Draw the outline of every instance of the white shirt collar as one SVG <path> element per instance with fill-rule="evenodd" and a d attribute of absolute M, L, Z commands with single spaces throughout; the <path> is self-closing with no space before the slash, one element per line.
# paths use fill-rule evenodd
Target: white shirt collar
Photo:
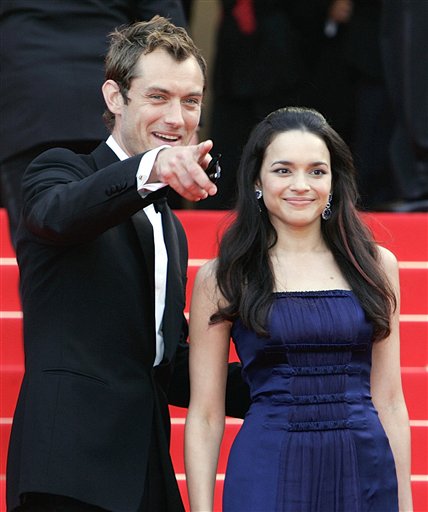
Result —
<path fill-rule="evenodd" d="M 128 156 L 122 148 L 121 148 L 112 135 L 110 135 L 106 141 L 106 143 L 112 150 L 121 161 L 125 160 L 130 157 Z"/>

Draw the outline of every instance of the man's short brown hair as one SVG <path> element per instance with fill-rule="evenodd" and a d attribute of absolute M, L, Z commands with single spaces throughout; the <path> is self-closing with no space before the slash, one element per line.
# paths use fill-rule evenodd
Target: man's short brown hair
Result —
<path fill-rule="evenodd" d="M 163 49 L 180 63 L 190 57 L 194 57 L 200 66 L 205 84 L 207 77 L 207 68 L 205 59 L 184 28 L 178 27 L 162 17 L 155 16 L 148 22 L 139 22 L 117 29 L 110 34 L 110 46 L 105 61 L 105 79 L 115 81 L 118 85 L 126 104 L 128 100 L 127 95 L 133 78 L 135 78 L 135 68 L 141 55 L 150 53 L 157 49 Z M 115 121 L 115 116 L 107 109 L 104 113 L 104 120 L 108 128 L 112 131 Z"/>

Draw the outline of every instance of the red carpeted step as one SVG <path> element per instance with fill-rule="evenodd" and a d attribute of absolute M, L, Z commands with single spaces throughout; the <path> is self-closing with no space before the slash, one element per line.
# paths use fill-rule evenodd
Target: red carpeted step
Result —
<path fill-rule="evenodd" d="M 363 214 L 362 217 L 373 232 L 378 243 L 388 248 L 394 252 L 399 260 L 406 261 L 428 261 L 428 215 L 424 213 L 401 214 L 393 213 L 377 213 L 375 214 Z M 228 221 L 229 213 L 220 211 L 208 211 L 183 210 L 175 212 L 184 225 L 189 241 L 190 254 L 192 258 L 210 258 L 216 254 L 216 243 L 219 233 L 221 234 Z"/>
<path fill-rule="evenodd" d="M 4 258 L 9 257 L 14 257 L 14 250 L 11 243 L 8 228 L 8 224 L 7 215 L 6 211 L 2 208 L 0 208 L 0 257 Z"/>
<path fill-rule="evenodd" d="M 409 414 L 411 420 L 428 420 L 428 373 L 426 368 L 404 368 L 402 372 L 402 379 L 403 389 Z"/>
<path fill-rule="evenodd" d="M 222 508 L 221 503 L 223 488 L 223 480 L 217 480 L 215 488 L 214 501 L 214 512 L 221 512 Z M 186 512 L 190 510 L 187 491 L 186 482 L 183 478 L 182 479 L 180 474 L 179 477 L 178 482 L 181 494 L 185 507 Z"/>
<path fill-rule="evenodd" d="M 184 423 L 173 423 L 171 435 L 171 454 L 176 473 L 184 473 Z M 223 474 L 226 469 L 227 461 L 229 452 L 234 439 L 241 426 L 241 422 L 238 420 L 229 419 L 226 424 L 219 457 L 218 468 L 218 473 Z"/>
<path fill-rule="evenodd" d="M 414 421 L 415 425 L 411 425 L 411 444 L 412 448 L 411 453 L 412 458 L 411 465 L 411 471 L 413 475 L 428 475 L 428 420 L 419 423 Z"/>
<path fill-rule="evenodd" d="M 169 409 L 171 418 L 180 418 L 184 419 L 185 418 L 187 413 L 187 409 L 185 408 L 173 406 L 169 406 Z"/>
<path fill-rule="evenodd" d="M 427 475 L 426 467 L 427 463 L 426 457 L 427 439 L 427 431 L 426 427 L 412 427 L 412 473 L 418 475 Z M 184 425 L 177 425 L 173 424 L 172 431 L 172 438 L 171 451 L 176 468 L 184 473 L 183 454 L 183 433 Z M 233 441 L 236 434 L 235 429 L 240 428 L 237 426 L 227 426 L 226 429 L 224 441 L 221 452 L 219 464 L 219 471 L 223 473 L 229 451 L 229 447 Z M 3 471 L 5 456 L 1 458 L 1 467 Z M 425 510 L 421 508 L 415 508 L 415 511 L 420 510 Z M 418 489 L 422 490 L 418 482 Z M 422 491 L 418 493 L 422 496 Z M 415 504 L 417 503 L 417 496 L 416 499 Z"/>
<path fill-rule="evenodd" d="M 1 285 L 0 292 L 0 307 L 1 311 L 21 311 L 21 305 L 19 297 L 18 283 L 19 277 L 19 273 L 17 265 L 0 265 L 0 281 Z"/>
<path fill-rule="evenodd" d="M 389 213 L 363 214 L 363 218 L 372 229 L 379 243 L 391 249 L 401 261 L 428 261 L 428 215 L 422 213 L 406 214 Z M 192 210 L 181 210 L 175 212 L 184 225 L 189 241 L 189 253 L 192 258 L 210 258 L 216 254 L 218 234 L 221 234 L 228 220 L 229 212 Z M 7 230 L 7 221 L 5 209 L 0 209 L 0 257 L 13 257 L 14 253 Z"/>
<path fill-rule="evenodd" d="M 428 512 L 428 481 L 412 481 L 412 490 L 413 498 L 414 512 Z"/>
<path fill-rule="evenodd" d="M 23 374 L 23 365 L 1 365 L 0 368 L 1 383 L 0 390 L 0 401 L 1 407 L 0 414 L 0 418 L 12 417 L 14 412 Z"/>
<path fill-rule="evenodd" d="M 1 418 L 0 425 L 0 475 L 5 474 L 6 468 L 6 463 L 8 447 L 9 440 L 11 427 L 11 418 Z"/>
<path fill-rule="evenodd" d="M 418 322 L 404 321 L 400 323 L 401 341 L 401 366 L 405 367 L 428 366 L 428 322 Z M 0 324 L 0 360 L 2 364 L 18 364 L 23 363 L 22 319 L 18 318 L 2 318 Z M 237 357 L 232 342 L 230 360 L 237 361 Z"/>
<path fill-rule="evenodd" d="M 2 475 L 3 477 L 4 478 L 0 479 L 0 512 L 6 512 L 6 503 L 5 486 L 5 482 L 4 475 Z"/>
<path fill-rule="evenodd" d="M 397 257 L 400 261 L 428 261 L 428 215 L 423 213 L 399 214 L 395 213 L 378 213 L 374 214 L 366 214 L 362 216 L 366 223 L 372 230 L 378 243 L 390 249 Z"/>
<path fill-rule="evenodd" d="M 412 481 L 412 488 L 414 512 L 428 512 L 428 481 Z M 223 480 L 217 480 L 215 489 L 214 512 L 221 512 L 221 499 L 223 488 Z M 179 474 L 179 486 L 183 501 L 185 505 L 186 512 L 190 510 L 188 502 L 186 483 L 184 479 Z"/>
<path fill-rule="evenodd" d="M 186 512 L 190 510 L 186 482 L 184 478 L 178 478 L 178 483 L 181 495 L 185 508 Z"/>
<path fill-rule="evenodd" d="M 401 299 L 401 314 L 428 314 L 428 269 L 401 268 L 399 273 L 400 275 Z M 189 267 L 188 271 L 187 294 L 187 305 L 190 306 L 191 291 L 193 287 L 195 277 L 199 267 L 195 265 Z"/>
<path fill-rule="evenodd" d="M 410 315 L 428 315 L 428 270 L 422 266 L 428 259 L 428 214 L 371 214 L 363 216 L 374 231 L 377 241 L 394 252 L 402 265 L 400 273 L 402 296 L 402 321 L 400 325 L 402 349 L 403 384 L 412 424 L 412 466 L 415 512 L 428 512 L 427 457 L 427 431 L 426 422 L 428 418 L 428 373 L 422 368 L 428 365 L 428 323 Z M 9 318 L 7 314 L 0 320 L 0 372 L 1 384 L 0 435 L 0 512 L 3 512 L 5 449 L 10 428 L 9 422 L 13 412 L 23 372 L 22 335 L 22 320 Z M 189 239 L 190 257 L 188 305 L 195 274 L 200 263 L 197 259 L 207 259 L 216 256 L 217 235 L 224 227 L 228 214 L 224 212 L 178 211 L 178 215 L 182 220 Z M 0 269 L 1 288 L 0 293 L 0 309 L 4 312 L 20 312 L 18 292 L 18 270 L 11 260 L 3 260 Z M 180 486 L 186 500 L 183 458 L 183 437 L 185 409 L 170 407 L 173 420 L 172 433 L 172 453 L 178 474 Z M 14 253 L 8 236 L 5 212 L 0 209 L 0 258 L 14 258 Z M 231 421 L 227 424 L 219 464 L 219 473 L 224 472 L 228 451 L 239 427 Z M 220 510 L 222 484 L 221 475 L 216 487 L 216 510 Z M 231 360 L 237 360 L 232 344 Z"/>
<path fill-rule="evenodd" d="M 415 368 L 403 368 L 402 378 L 403 380 L 403 387 L 410 418 L 413 419 L 423 420 L 428 418 L 428 374 L 425 367 L 417 367 Z M 2 380 L 2 385 L 0 389 L 1 409 L 0 416 L 12 416 L 23 374 L 23 365 L 2 365 L 0 369 Z M 184 408 L 182 412 L 178 413 L 178 417 L 185 417 L 185 412 Z"/>
<path fill-rule="evenodd" d="M 401 314 L 428 314 L 428 269 L 413 269 L 405 268 L 400 270 L 401 300 Z M 17 265 L 8 265 L 6 266 L 0 266 L 0 277 L 1 281 L 0 298 L 1 310 L 6 311 L 20 311 L 21 307 L 19 296 L 18 285 L 19 274 Z M 187 295 L 187 309 L 189 309 L 192 289 L 197 271 L 200 266 L 191 265 L 188 271 L 188 279 L 186 291 Z"/>
<path fill-rule="evenodd" d="M 418 478 L 424 478 L 424 476 L 420 477 L 421 473 L 417 473 L 413 478 L 412 487 L 414 506 L 414 512 L 428 512 L 428 481 L 414 481 Z M 190 511 L 188 503 L 186 484 L 183 473 L 178 473 L 177 476 L 179 486 L 186 509 L 186 511 Z M 217 482 L 215 492 L 215 505 L 214 510 L 220 512 L 221 510 L 221 498 L 223 486 L 223 482 L 220 478 Z M 4 472 L 0 476 L 0 512 L 6 512 L 5 503 L 5 485 Z"/>
<path fill-rule="evenodd" d="M 372 229 L 379 243 L 391 249 L 401 261 L 428 261 L 428 215 L 423 213 L 401 214 L 376 213 L 363 215 L 363 218 Z M 215 256 L 218 234 L 222 233 L 229 216 L 228 212 L 192 210 L 181 210 L 175 212 L 184 225 L 189 241 L 189 253 L 192 258 L 209 258 Z M 8 234 L 6 212 L 0 208 L 0 257 L 14 257 L 14 253 Z"/>
<path fill-rule="evenodd" d="M 15 365 L 19 364 L 23 365 L 24 360 L 22 330 L 22 318 L 2 318 L 0 321 L 0 365 L 9 364 Z"/>
<path fill-rule="evenodd" d="M 428 512 L 428 482 L 424 481 L 419 481 L 415 482 L 412 482 L 412 487 L 414 508 L 414 512 Z M 223 481 L 218 480 L 216 484 L 215 493 L 214 512 L 221 512 L 221 498 L 223 487 Z M 185 480 L 179 479 L 179 486 L 180 490 L 187 512 L 189 509 L 186 484 Z"/>
<path fill-rule="evenodd" d="M 189 254 L 191 258 L 213 258 L 217 253 L 217 242 L 219 234 L 221 234 L 229 216 L 228 212 L 215 211 L 187 210 L 181 210 L 175 212 L 183 224 L 184 228 L 186 232 L 189 244 Z"/>
<path fill-rule="evenodd" d="M 426 423 L 422 426 L 411 426 L 412 448 L 412 475 L 428 474 L 428 460 L 426 456 L 428 452 L 428 426 Z M 176 473 L 184 473 L 184 424 L 180 423 L 175 423 L 173 418 L 171 437 L 171 455 Z M 218 465 L 218 473 L 225 473 L 229 451 L 234 439 L 240 428 L 240 424 L 236 421 L 231 424 L 226 424 Z M 11 427 L 12 418 L 2 418 L 0 422 L 0 474 L 4 474 L 6 466 L 6 457 Z"/>
<path fill-rule="evenodd" d="M 401 314 L 428 314 L 428 269 L 414 269 L 402 268 L 399 273 L 400 277 L 401 301 Z"/>
<path fill-rule="evenodd" d="M 421 366 L 428 367 L 428 322 L 400 321 L 400 337 L 401 359 L 401 367 L 414 367 Z"/>
<path fill-rule="evenodd" d="M 412 447 L 412 474 L 428 474 L 428 460 L 426 455 L 428 452 L 428 422 L 421 422 L 411 426 Z M 184 423 L 173 423 L 171 434 L 171 454 L 176 473 L 184 473 Z M 232 444 L 241 426 L 239 420 L 229 420 L 226 425 L 219 457 L 218 468 L 218 473 L 223 474 L 226 470 L 228 455 Z"/>
<path fill-rule="evenodd" d="M 426 456 L 428 452 L 428 426 L 412 426 L 412 475 L 421 475 L 428 474 L 428 462 Z M 184 474 L 183 448 L 184 432 L 184 424 L 173 424 L 172 428 L 171 449 L 171 453 L 175 470 L 177 474 Z M 218 469 L 218 474 L 224 474 L 226 467 L 229 450 L 232 443 L 240 427 L 238 424 L 227 424 L 220 454 Z M 9 419 L 4 419 L 0 425 L 0 453 L 2 454 L 0 462 L 0 474 L 4 474 L 8 442 L 11 426 Z"/>

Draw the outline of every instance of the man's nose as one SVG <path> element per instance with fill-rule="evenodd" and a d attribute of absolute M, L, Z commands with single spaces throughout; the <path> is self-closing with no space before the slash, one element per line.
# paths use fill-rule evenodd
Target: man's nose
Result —
<path fill-rule="evenodd" d="M 169 102 L 165 116 L 165 122 L 170 125 L 176 126 L 182 126 L 184 123 L 183 115 L 182 106 L 180 101 L 173 101 Z"/>

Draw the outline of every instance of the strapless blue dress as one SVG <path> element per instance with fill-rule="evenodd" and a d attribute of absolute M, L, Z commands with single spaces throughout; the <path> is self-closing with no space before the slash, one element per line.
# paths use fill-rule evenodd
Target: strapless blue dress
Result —
<path fill-rule="evenodd" d="M 223 512 L 398 512 L 397 483 L 395 465 L 387 437 L 371 400 L 370 389 L 371 345 L 372 329 L 355 295 L 348 290 L 325 290 L 327 291 L 275 293 L 268 321 L 270 338 L 262 338 L 245 328 L 239 320 L 233 324 L 232 335 L 243 369 L 243 377 L 250 386 L 252 403 L 230 452 L 224 485 Z"/>

